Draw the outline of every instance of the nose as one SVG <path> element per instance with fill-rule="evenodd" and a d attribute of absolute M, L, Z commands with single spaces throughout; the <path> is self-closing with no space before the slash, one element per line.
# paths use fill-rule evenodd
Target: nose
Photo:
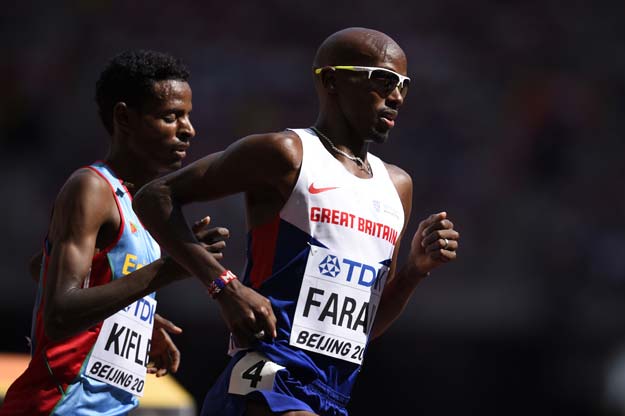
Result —
<path fill-rule="evenodd" d="M 184 141 L 188 141 L 195 136 L 195 130 L 188 115 L 180 118 L 179 119 L 179 123 L 177 135 L 178 138 Z"/>
<path fill-rule="evenodd" d="M 386 105 L 391 108 L 397 110 L 402 105 L 404 101 L 404 97 L 402 96 L 400 92 L 400 88 L 399 84 L 398 84 L 387 97 L 386 100 Z"/>

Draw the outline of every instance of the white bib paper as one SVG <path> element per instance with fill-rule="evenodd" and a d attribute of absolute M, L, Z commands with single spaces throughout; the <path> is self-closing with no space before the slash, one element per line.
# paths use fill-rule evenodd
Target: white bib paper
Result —
<path fill-rule="evenodd" d="M 258 352 L 253 351 L 248 353 L 240 360 L 235 365 L 232 369 L 228 392 L 233 394 L 244 395 L 256 390 L 272 390 L 276 374 L 280 370 L 284 367 L 272 362 L 266 357 Z"/>
<path fill-rule="evenodd" d="M 289 345 L 355 363 L 361 364 L 369 335 L 388 273 L 389 268 L 381 263 L 371 264 L 350 254 L 340 253 L 312 245 L 307 263 L 298 299 Z"/>
<path fill-rule="evenodd" d="M 156 299 L 146 296 L 114 314 L 104 321 L 100 332 L 86 367 L 85 375 L 121 389 L 138 396 L 143 396 L 143 392 L 147 370 L 156 305 Z"/>

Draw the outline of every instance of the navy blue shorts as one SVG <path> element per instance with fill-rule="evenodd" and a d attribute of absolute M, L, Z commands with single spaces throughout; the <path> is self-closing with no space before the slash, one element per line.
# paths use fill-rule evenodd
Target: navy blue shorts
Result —
<path fill-rule="evenodd" d="M 305 384 L 293 377 L 288 369 L 272 362 L 263 355 L 255 351 L 243 351 L 236 354 L 206 396 L 201 411 L 201 416 L 244 416 L 247 401 L 264 401 L 275 414 L 290 411 L 306 411 L 323 416 L 348 416 L 346 408 L 349 397 L 334 390 L 317 379 Z"/>

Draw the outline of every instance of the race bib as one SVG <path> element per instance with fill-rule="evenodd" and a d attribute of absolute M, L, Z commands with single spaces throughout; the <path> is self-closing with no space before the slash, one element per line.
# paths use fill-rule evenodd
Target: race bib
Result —
<path fill-rule="evenodd" d="M 388 273 L 389 267 L 381 262 L 376 264 L 370 264 L 351 255 L 347 255 L 312 245 L 307 263 L 297 303 L 289 345 L 358 364 L 362 363 L 363 355 Z"/>
<path fill-rule="evenodd" d="M 257 352 L 249 352 L 240 360 L 235 365 L 232 370 L 230 379 L 228 392 L 233 394 L 244 395 L 256 390 L 272 390 L 276 373 L 284 367 L 273 362 L 263 355 Z"/>
<path fill-rule="evenodd" d="M 86 367 L 85 375 L 138 396 L 143 396 L 143 392 L 147 370 L 156 305 L 156 299 L 146 296 L 114 314 L 104 321 L 100 332 Z"/>

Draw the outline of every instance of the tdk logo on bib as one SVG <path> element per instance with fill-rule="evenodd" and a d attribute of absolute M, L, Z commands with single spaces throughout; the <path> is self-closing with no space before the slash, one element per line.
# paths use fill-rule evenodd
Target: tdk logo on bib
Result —
<path fill-rule="evenodd" d="M 359 258 L 356 252 L 331 251 L 326 248 L 313 246 L 310 251 L 300 289 L 289 342 L 291 346 L 359 364 L 361 364 L 369 334 L 373 325 L 375 316 L 389 270 L 390 259 L 378 259 L 363 256 Z"/>
<path fill-rule="evenodd" d="M 319 270 L 321 274 L 326 276 L 335 277 L 340 273 L 341 269 L 339 263 L 339 261 L 337 257 L 333 255 L 327 255 L 322 261 L 319 265 Z"/>
<path fill-rule="evenodd" d="M 142 298 L 137 300 L 136 302 L 122 309 L 123 312 L 135 317 L 135 319 L 139 319 L 152 325 L 154 319 L 155 311 L 155 305 L 151 303 L 147 300 Z"/>
<path fill-rule="evenodd" d="M 372 286 L 376 281 L 378 277 L 378 270 L 372 266 L 359 262 L 345 258 L 341 260 L 336 256 L 328 253 L 319 264 L 318 268 L 320 273 L 325 276 L 335 278 L 340 274 L 342 269 L 341 265 L 345 266 L 342 270 L 346 270 L 345 280 L 351 283 L 353 279 L 360 286 L 368 287 Z"/>

